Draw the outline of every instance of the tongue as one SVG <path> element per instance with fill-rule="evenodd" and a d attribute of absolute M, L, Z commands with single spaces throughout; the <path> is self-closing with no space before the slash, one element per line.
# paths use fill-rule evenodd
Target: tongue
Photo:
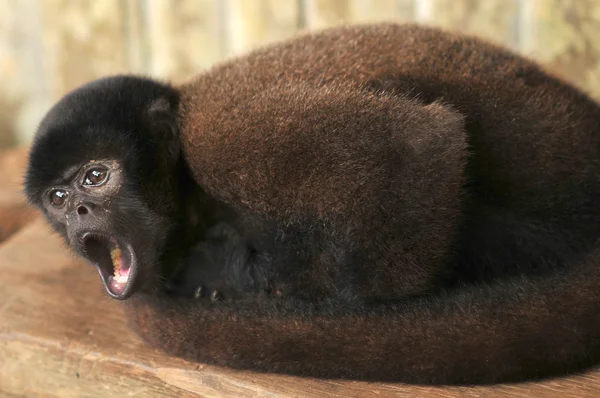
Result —
<path fill-rule="evenodd" d="M 128 276 L 121 276 L 117 279 L 113 276 L 109 276 L 108 285 L 108 286 L 112 293 L 117 294 L 121 294 L 124 290 L 127 284 L 128 278 Z"/>

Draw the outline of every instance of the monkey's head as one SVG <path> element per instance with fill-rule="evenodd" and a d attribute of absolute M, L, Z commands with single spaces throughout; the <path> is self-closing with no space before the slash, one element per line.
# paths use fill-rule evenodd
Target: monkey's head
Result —
<path fill-rule="evenodd" d="M 55 230 L 59 232 L 74 251 L 95 265 L 110 296 L 119 299 L 126 299 L 136 290 L 149 284 L 156 274 L 152 269 L 160 264 L 162 252 L 167 240 L 177 228 L 177 215 L 183 199 L 181 176 L 182 163 L 176 118 L 179 94 L 168 85 L 138 77 L 116 76 L 95 81 L 78 88 L 61 99 L 48 113 L 40 124 L 31 149 L 28 168 L 25 179 L 25 190 L 30 202 L 41 209 Z"/>

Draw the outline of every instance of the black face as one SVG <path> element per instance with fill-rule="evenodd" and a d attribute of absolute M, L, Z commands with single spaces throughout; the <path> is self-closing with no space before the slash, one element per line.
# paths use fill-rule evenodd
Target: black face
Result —
<path fill-rule="evenodd" d="M 48 216 L 53 224 L 59 224 L 64 228 L 68 242 L 75 250 L 96 266 L 107 292 L 114 298 L 126 298 L 131 294 L 137 274 L 137 259 L 131 236 L 127 236 L 114 225 L 119 208 L 111 203 L 119 201 L 118 195 L 123 184 L 124 174 L 117 160 L 95 160 L 76 168 L 70 169 L 62 177 L 63 184 L 54 184 L 45 191 L 43 202 Z"/>
<path fill-rule="evenodd" d="M 156 274 L 155 270 L 163 259 L 163 252 L 168 240 L 178 235 L 182 218 L 181 162 L 179 155 L 179 144 L 173 109 L 177 105 L 178 95 L 171 87 L 145 79 L 133 77 L 116 77 L 97 81 L 76 90 L 64 98 L 50 111 L 41 124 L 31 149 L 29 166 L 26 177 L 26 190 L 29 201 L 42 210 L 55 230 L 59 232 L 73 249 L 97 268 L 107 292 L 112 298 L 125 299 L 137 289 L 149 284 Z"/>

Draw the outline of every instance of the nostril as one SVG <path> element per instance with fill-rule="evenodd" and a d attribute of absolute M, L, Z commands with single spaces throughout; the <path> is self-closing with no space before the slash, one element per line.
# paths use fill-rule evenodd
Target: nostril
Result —
<path fill-rule="evenodd" d="M 89 213 L 88 208 L 82 205 L 77 208 L 77 214 L 81 215 L 85 215 Z"/>

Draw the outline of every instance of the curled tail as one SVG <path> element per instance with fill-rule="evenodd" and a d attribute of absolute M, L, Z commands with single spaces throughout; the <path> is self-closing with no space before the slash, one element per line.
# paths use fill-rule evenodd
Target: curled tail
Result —
<path fill-rule="evenodd" d="M 127 312 L 136 331 L 151 344 L 186 359 L 238 368 L 326 378 L 346 378 L 431 384 L 475 384 L 533 379 L 584 369 L 600 358 L 600 254 L 590 256 L 586 265 L 539 278 L 519 278 L 486 285 L 471 286 L 438 295 L 407 301 L 397 305 L 351 311 L 333 306 L 326 309 L 313 307 L 293 300 L 255 300 L 251 302 L 219 303 L 175 299 L 137 294 L 126 302 Z"/>

